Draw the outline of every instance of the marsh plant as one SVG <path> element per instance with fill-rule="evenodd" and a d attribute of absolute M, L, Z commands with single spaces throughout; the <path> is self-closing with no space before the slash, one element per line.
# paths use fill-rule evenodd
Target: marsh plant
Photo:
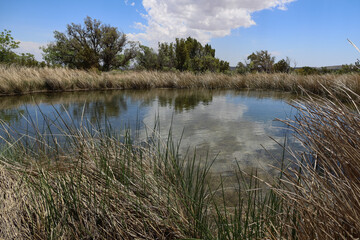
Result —
<path fill-rule="evenodd" d="M 293 104 L 301 112 L 294 121 L 284 121 L 295 131 L 296 135 L 306 148 L 306 152 L 296 156 L 295 167 L 285 172 L 284 185 L 276 191 L 293 210 L 294 215 L 298 220 L 289 225 L 296 231 L 298 239 L 358 239 L 360 235 L 360 220 L 359 216 L 360 210 L 360 184 L 359 180 L 360 172 L 360 115 L 359 106 L 360 96 L 346 88 L 341 88 L 336 91 L 342 91 L 343 95 L 342 99 L 348 100 L 342 101 L 331 93 L 329 98 L 323 98 L 316 96 L 310 96 L 305 100 Z"/>
<path fill-rule="evenodd" d="M 268 74 L 264 73 L 244 74 L 246 75 L 236 74 L 208 73 L 196 74 L 189 72 L 169 72 L 147 71 L 128 71 L 122 72 L 118 71 L 108 72 L 88 71 L 63 68 L 31 68 L 12 65 L 0 65 L 0 95 L 22 94 L 36 92 L 53 92 L 95 90 L 124 89 L 142 89 L 165 88 L 192 89 L 230 89 L 234 90 L 245 89 L 262 89 L 286 91 L 301 95 L 303 95 L 307 92 L 329 97 L 329 89 L 338 97 L 345 96 L 333 86 L 345 87 L 360 95 L 360 75 L 356 73 L 345 74 L 303 75 L 280 73 Z"/>
<path fill-rule="evenodd" d="M 278 176 L 267 182 L 260 179 L 256 169 L 245 173 L 239 168 L 234 171 L 235 180 L 229 185 L 224 176 L 214 177 L 211 173 L 211 159 L 200 161 L 200 156 L 179 154 L 179 142 L 172 141 L 171 130 L 166 141 L 152 137 L 140 144 L 133 141 L 131 131 L 125 131 L 120 135 L 115 133 L 108 124 L 93 125 L 86 121 L 78 126 L 71 124 L 71 119 L 65 119 L 60 113 L 57 121 L 50 120 L 45 116 L 45 127 L 40 129 L 33 123 L 32 135 L 20 133 L 3 123 L 0 156 L 0 238 L 9 239 L 19 238 L 28 239 L 200 239 L 359 239 L 360 206 L 359 163 L 359 95 L 347 88 L 338 88 L 333 90 L 322 89 L 330 96 L 326 98 L 309 95 L 293 105 L 300 111 L 294 120 L 284 120 L 307 150 L 295 154 L 290 165 L 282 164 Z M 284 151 L 292 151 L 284 146 Z M 54 126 L 58 129 L 55 135 Z"/>

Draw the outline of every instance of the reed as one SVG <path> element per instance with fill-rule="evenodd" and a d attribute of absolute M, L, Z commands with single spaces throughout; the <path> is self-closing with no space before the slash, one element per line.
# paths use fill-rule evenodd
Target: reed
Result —
<path fill-rule="evenodd" d="M 41 130 L 35 120 L 28 119 L 28 133 L 20 133 L 3 123 L 0 148 L 0 238 L 9 239 L 82 239 L 86 238 L 99 239 L 183 239 L 187 238 L 208 239 L 261 238 L 267 236 L 277 224 L 274 220 L 278 214 L 281 199 L 268 190 L 260 188 L 260 183 L 256 175 L 247 176 L 245 180 L 239 168 L 235 173 L 238 185 L 229 189 L 223 181 L 218 185 L 214 184 L 214 180 L 209 174 L 211 162 L 199 160 L 197 155 L 179 157 L 179 143 L 172 142 L 170 130 L 168 142 L 156 138 L 156 127 L 148 141 L 139 144 L 133 141 L 128 130 L 119 135 L 111 130 L 109 125 L 93 125 L 87 121 L 77 126 L 73 125 L 71 119 L 66 120 L 60 113 L 56 122 L 43 115 L 46 120 L 45 126 Z M 229 190 L 234 197 L 231 204 L 224 194 Z"/>
<path fill-rule="evenodd" d="M 191 172 L 185 175 L 186 164 L 180 166 L 180 162 L 169 148 L 161 152 L 153 148 L 132 145 L 128 131 L 123 137 L 110 135 L 110 130 L 87 126 L 74 127 L 65 120 L 55 124 L 59 131 L 56 135 L 50 125 L 55 123 L 48 120 L 48 128 L 42 132 L 35 124 L 32 135 L 20 134 L 3 124 L 2 147 L 0 153 L 0 190 L 1 194 L 0 221 L 0 239 L 82 239 L 86 238 L 97 239 L 177 239 L 194 232 L 194 226 L 189 222 L 193 220 L 192 211 L 198 211 L 194 208 L 187 210 L 185 203 L 193 199 L 197 192 L 181 191 L 182 185 L 178 183 L 194 178 Z M 190 186 L 198 187 L 197 181 Z M 201 173 L 200 167 L 196 172 Z M 30 126 L 33 120 L 29 119 Z"/>
<path fill-rule="evenodd" d="M 294 159 L 290 168 L 280 169 L 281 175 L 265 186 L 256 173 L 243 173 L 240 168 L 235 171 L 236 183 L 230 190 L 221 176 L 217 187 L 209 174 L 211 163 L 200 166 L 197 155 L 181 157 L 178 152 L 179 144 L 171 141 L 171 131 L 167 143 L 157 139 L 139 144 L 134 142 L 128 130 L 121 137 L 111 131 L 111 127 L 95 126 L 87 122 L 75 127 L 59 113 L 58 122 L 53 122 L 43 115 L 46 120 L 44 129 L 40 129 L 33 120 L 28 119 L 29 125 L 33 127 L 31 135 L 19 133 L 3 122 L 0 149 L 0 239 L 81 239 L 85 238 L 102 239 L 183 239 L 187 238 L 214 239 L 358 239 L 360 226 L 360 163 L 360 112 L 359 75 L 324 75 L 302 76 L 283 74 L 266 74 L 236 75 L 147 72 L 100 73 L 63 69 L 36 69 L 2 66 L 0 88 L 3 94 L 37 91 L 54 91 L 120 88 L 236 88 L 269 88 L 295 92 L 306 96 L 292 105 L 299 111 L 294 120 L 284 120 L 307 150 L 293 154 Z M 229 203 L 229 194 L 233 197 Z"/>
<path fill-rule="evenodd" d="M 291 227 L 287 231 L 295 231 L 297 239 L 359 239 L 360 235 L 360 183 L 359 179 L 360 173 L 360 126 L 359 95 L 347 88 L 339 88 L 337 92 L 342 92 L 342 101 L 335 95 L 330 92 L 328 99 L 310 95 L 305 99 L 293 105 L 300 113 L 294 121 L 285 121 L 293 130 L 306 149 L 301 155 L 295 153 L 296 160 L 292 169 L 285 171 L 282 188 L 277 188 L 276 192 L 283 197 L 285 204 L 292 209 L 295 221 L 286 223 Z"/>
<path fill-rule="evenodd" d="M 243 75 L 236 74 L 230 75 L 215 73 L 210 73 L 196 74 L 188 72 L 164 72 L 148 71 L 102 72 L 75 70 L 63 68 L 30 68 L 18 66 L 14 66 L 0 65 L 0 95 L 21 94 L 35 92 L 60 91 L 98 90 L 115 89 L 140 89 L 163 88 L 184 88 L 188 89 L 193 88 L 197 89 L 201 88 L 210 89 L 242 89 L 246 88 L 255 89 L 266 89 L 286 91 L 304 95 L 304 91 L 326 96 L 329 93 L 323 89 L 334 89 L 335 86 L 344 86 L 350 89 L 355 93 L 360 94 L 360 74 L 346 74 L 342 75 L 336 74 L 312 75 L 305 76 L 301 75 L 280 73 L 272 74 L 259 73 Z"/>

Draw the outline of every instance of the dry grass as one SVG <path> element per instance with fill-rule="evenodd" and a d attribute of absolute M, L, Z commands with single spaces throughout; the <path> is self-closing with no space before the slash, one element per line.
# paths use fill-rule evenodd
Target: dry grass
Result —
<path fill-rule="evenodd" d="M 264 74 L 240 75 L 173 73 L 152 72 L 98 73 L 64 69 L 36 69 L 1 66 L 0 71 L 0 93 L 5 94 L 23 93 L 35 91 L 55 91 L 116 88 L 123 89 L 174 88 L 222 88 L 233 89 L 252 88 L 275 89 L 304 94 L 308 93 L 322 95 L 328 98 L 309 96 L 293 105 L 300 111 L 294 121 L 286 121 L 306 148 L 304 153 L 297 155 L 292 168 L 284 172 L 280 188 L 273 188 L 282 198 L 282 202 L 274 195 L 270 196 L 271 201 L 258 197 L 255 183 L 245 200 L 239 195 L 239 209 L 227 214 L 227 206 L 216 208 L 215 226 L 208 223 L 207 195 L 204 186 L 205 172 L 198 172 L 197 178 L 189 175 L 192 170 L 185 171 L 174 154 L 135 147 L 130 144 L 121 143 L 113 138 L 96 135 L 73 128 L 67 136 L 73 140 L 70 148 L 64 149 L 50 136 L 51 143 L 45 141 L 43 137 L 27 142 L 17 140 L 12 132 L 8 134 L 11 141 L 0 146 L 0 238 L 9 239 L 23 238 L 28 239 L 91 239 L 131 239 L 135 238 L 162 239 L 192 237 L 217 238 L 211 234 L 216 233 L 219 238 L 230 239 L 236 236 L 243 239 L 260 238 L 329 239 L 360 239 L 360 95 L 360 74 L 303 76 L 284 74 Z M 201 179 L 198 185 L 193 179 Z M 243 207 L 244 200 L 248 205 Z M 250 234 L 248 229 L 254 229 Z"/>
<path fill-rule="evenodd" d="M 63 68 L 31 68 L 15 66 L 10 66 L 0 65 L 0 94 L 4 95 L 15 94 L 43 91 L 65 91 L 88 90 L 111 89 L 139 89 L 162 88 L 194 88 L 217 89 L 242 89 L 246 88 L 257 89 L 267 89 L 287 91 L 302 94 L 304 90 L 317 94 L 327 94 L 323 87 L 330 89 L 335 86 L 345 86 L 360 95 L 360 75 L 356 74 L 336 75 L 337 74 L 315 75 L 304 76 L 293 74 L 265 74 L 229 75 L 213 73 L 195 74 L 188 72 L 150 72 L 146 71 L 138 72 L 133 71 L 101 73 L 67 69 Z"/>
<path fill-rule="evenodd" d="M 5 126 L 4 130 L 9 133 L 7 143 L 1 145 L 0 158 L 0 239 L 176 239 L 184 237 L 185 233 L 191 232 L 193 228 L 187 221 L 186 214 L 183 207 L 176 197 L 177 191 L 176 186 L 166 179 L 171 168 L 162 168 L 162 158 L 154 152 L 146 148 L 136 148 L 126 143 L 121 143 L 114 138 L 105 136 L 100 133 L 91 134 L 83 129 L 72 129 L 65 137 L 70 140 L 65 151 L 63 144 L 59 144 L 54 136 L 48 142 L 45 135 L 34 137 L 21 135 L 19 140 L 15 138 L 16 134 Z"/>
<path fill-rule="evenodd" d="M 331 93 L 329 98 L 311 97 L 294 105 L 300 112 L 295 121 L 287 121 L 306 148 L 306 152 L 297 158 L 294 169 L 286 172 L 285 185 L 277 191 L 293 210 L 294 217 L 298 220 L 286 223 L 296 230 L 298 239 L 360 239 L 360 233 L 360 117 L 359 104 L 360 96 L 343 87 L 336 91 L 344 93 L 342 99 L 347 99 L 346 103 Z"/>

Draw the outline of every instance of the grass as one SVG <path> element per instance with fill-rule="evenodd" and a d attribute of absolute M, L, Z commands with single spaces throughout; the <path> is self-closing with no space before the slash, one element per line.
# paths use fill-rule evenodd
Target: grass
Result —
<path fill-rule="evenodd" d="M 297 219 L 296 224 L 289 224 L 296 232 L 298 239 L 360 239 L 360 149 L 360 126 L 359 95 L 346 88 L 342 88 L 337 90 L 343 94 L 342 101 L 336 96 L 330 93 L 328 98 L 323 98 L 316 96 L 310 96 L 306 99 L 294 105 L 300 112 L 295 121 L 284 121 L 295 131 L 296 135 L 306 148 L 305 152 L 300 155 L 293 155 L 298 158 L 294 163 L 294 168 L 285 172 L 284 185 L 276 191 L 286 201 L 286 205 L 292 208 Z"/>
<path fill-rule="evenodd" d="M 197 155 L 181 157 L 178 153 L 179 145 L 171 141 L 171 132 L 167 143 L 158 140 L 141 145 L 133 143 L 129 133 L 124 136 L 116 136 L 109 127 L 104 129 L 87 123 L 76 128 L 61 118 L 59 123 L 47 122 L 58 127 L 61 137 L 53 133 L 50 127 L 43 133 L 33 123 L 35 135 L 20 134 L 3 123 L 3 136 L 0 153 L 0 238 L 11 239 L 185 239 L 358 239 L 360 235 L 360 117 L 359 74 L 304 76 L 282 74 L 233 76 L 218 74 L 164 73 L 154 72 L 96 73 L 62 69 L 37 69 L 2 67 L 0 89 L 3 94 L 37 91 L 54 91 L 113 88 L 132 89 L 171 87 L 176 88 L 270 88 L 300 93 L 306 97 L 294 103 L 299 112 L 294 120 L 284 120 L 307 150 L 300 153 L 292 153 L 294 158 L 289 168 L 280 169 L 280 176 L 265 184 L 257 175 L 256 169 L 251 173 L 244 173 L 239 169 L 235 170 L 236 181 L 231 190 L 232 200 L 228 199 L 228 186 L 225 178 L 220 178 L 216 187 L 209 173 L 210 163 L 199 166 Z"/>
<path fill-rule="evenodd" d="M 22 134 L 3 123 L 0 156 L 0 203 L 0 238 L 9 239 L 184 239 L 192 238 L 201 239 L 231 239 L 240 237 L 251 238 L 260 238 L 268 235 L 277 212 L 269 210 L 268 206 L 274 205 L 280 198 L 266 190 L 260 188 L 260 182 L 255 176 L 245 177 L 240 170 L 236 172 L 238 186 L 233 189 L 236 204 L 226 204 L 224 183 L 222 179 L 218 186 L 214 185 L 209 173 L 211 162 L 199 162 L 197 155 L 179 157 L 179 144 L 172 141 L 170 131 L 168 141 L 164 142 L 153 138 L 148 143 L 134 144 L 127 130 L 122 137 L 114 133 L 109 126 L 103 128 L 89 123 L 76 127 L 71 124 L 71 120 L 62 119 L 60 113 L 57 122 L 53 122 L 46 117 L 48 126 L 42 131 L 32 119 L 28 120 L 34 134 Z M 252 179 L 249 185 L 243 179 Z M 59 133 L 55 134 L 54 125 Z"/>
<path fill-rule="evenodd" d="M 0 95 L 22 94 L 34 92 L 74 91 L 87 90 L 126 89 L 176 88 L 195 89 L 203 88 L 206 89 L 243 89 L 247 88 L 254 89 L 265 89 L 287 91 L 299 94 L 304 94 L 304 90 L 315 94 L 324 95 L 329 94 L 324 89 L 331 89 L 335 86 L 344 86 L 350 89 L 355 93 L 360 94 L 360 74 L 348 74 L 340 75 L 336 74 L 314 75 L 305 76 L 293 74 L 260 74 L 262 73 L 242 75 L 236 74 L 230 75 L 215 73 L 194 74 L 189 72 L 152 72 L 146 71 L 138 72 L 134 71 L 116 72 L 101 72 L 90 71 L 74 70 L 63 68 L 30 68 L 18 66 L 14 66 L 0 65 Z"/>

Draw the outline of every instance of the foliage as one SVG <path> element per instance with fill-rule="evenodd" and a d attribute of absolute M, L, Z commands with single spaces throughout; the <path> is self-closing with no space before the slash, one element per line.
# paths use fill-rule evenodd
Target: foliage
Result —
<path fill-rule="evenodd" d="M 136 57 L 136 61 L 138 62 L 138 69 L 157 70 L 158 68 L 158 56 L 154 51 L 153 49 L 143 45 L 139 45 L 139 50 Z"/>
<path fill-rule="evenodd" d="M 204 46 L 194 38 L 189 37 L 186 39 L 181 39 L 177 38 L 174 43 L 159 43 L 158 52 L 157 54 L 148 48 L 141 47 L 137 60 L 137 68 L 151 70 L 156 69 L 164 71 L 171 70 L 175 68 L 181 71 L 206 72 L 206 71 L 215 72 L 227 72 L 229 69 L 229 63 L 225 61 L 215 58 L 215 51 L 208 43 Z M 157 58 L 157 66 L 155 66 L 154 58 Z M 150 62 L 154 63 L 149 65 Z"/>
<path fill-rule="evenodd" d="M 251 71 L 262 72 L 271 73 L 273 70 L 273 66 L 275 61 L 275 57 L 271 56 L 271 54 L 266 50 L 263 50 L 259 51 L 255 52 L 257 53 L 253 53 L 246 58 L 249 60 L 250 60 L 250 69 Z"/>
<path fill-rule="evenodd" d="M 65 33 L 63 33 L 56 31 L 54 33 L 55 42 L 48 44 L 48 46 L 43 48 L 43 55 L 46 62 L 54 65 L 58 64 L 72 68 L 85 69 L 96 68 L 100 70 L 107 71 L 127 65 L 136 55 L 135 47 L 132 45 L 126 49 L 128 42 L 126 38 L 126 35 L 118 31 L 116 27 L 112 27 L 102 23 L 98 20 L 87 17 L 84 21 L 84 26 L 72 23 L 68 25 Z"/>
<path fill-rule="evenodd" d="M 249 72 L 249 66 L 248 68 L 247 64 L 245 64 L 242 62 L 238 62 L 237 66 L 236 67 L 236 72 L 240 74 L 245 74 Z"/>
<path fill-rule="evenodd" d="M 19 48 L 19 46 L 20 42 L 14 40 L 14 39 L 11 35 L 11 31 L 5 29 L 4 31 L 0 33 L 0 63 L 10 64 L 14 64 L 23 66 L 32 67 L 42 67 L 46 66 L 45 62 L 38 62 L 35 58 L 33 54 L 27 53 L 16 54 L 13 50 Z"/>
<path fill-rule="evenodd" d="M 302 75 L 307 75 L 318 74 L 318 70 L 315 68 L 310 67 L 306 66 L 303 67 L 295 70 L 296 73 Z"/>
<path fill-rule="evenodd" d="M 342 74 L 350 73 L 355 72 L 360 72 L 360 70 L 358 66 L 353 64 L 349 64 L 351 65 L 342 65 L 341 69 L 338 70 L 337 73 Z"/>
<path fill-rule="evenodd" d="M 285 61 L 285 59 L 281 59 L 281 60 L 274 64 L 273 68 L 274 72 L 279 72 L 288 73 L 290 70 L 290 61 L 288 57 Z"/>
<path fill-rule="evenodd" d="M 13 52 L 13 49 L 15 49 L 19 47 L 19 43 L 21 43 L 14 40 L 14 39 L 11 35 L 11 31 L 5 29 L 4 31 L 0 33 L 0 62 L 4 62 L 7 63 L 11 62 L 15 60 L 17 55 Z"/>
<path fill-rule="evenodd" d="M 176 63 L 175 45 L 173 43 L 167 44 L 169 43 L 159 43 L 158 46 L 158 66 L 159 70 L 170 70 L 175 69 Z"/>

